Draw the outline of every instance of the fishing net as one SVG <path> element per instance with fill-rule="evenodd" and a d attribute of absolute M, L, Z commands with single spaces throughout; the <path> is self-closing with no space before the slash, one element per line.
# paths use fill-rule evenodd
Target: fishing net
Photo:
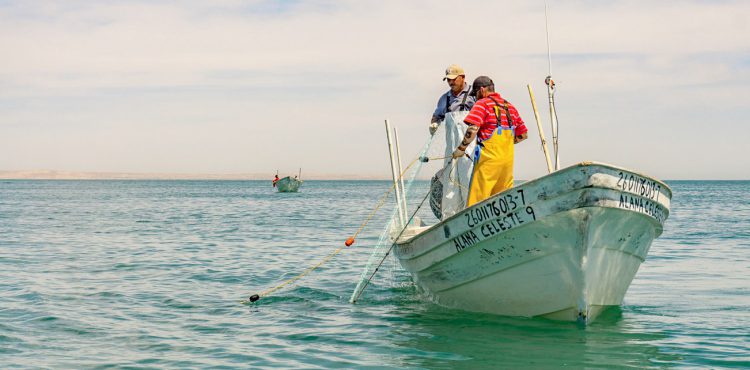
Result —
<path fill-rule="evenodd" d="M 455 160 L 452 159 L 452 153 L 461 142 L 464 136 L 467 126 L 463 121 L 468 112 L 449 112 L 441 126 L 441 134 L 445 136 L 443 148 L 443 167 L 435 173 L 431 180 L 430 206 L 435 217 L 441 220 L 450 216 L 465 208 L 468 194 L 468 185 L 470 181 L 473 167 L 473 162 L 469 157 L 465 156 Z M 472 142 L 465 151 L 471 156 L 476 145 Z"/>
<path fill-rule="evenodd" d="M 362 273 L 359 281 L 349 301 L 354 303 L 390 253 L 394 242 L 405 230 L 401 220 L 405 217 L 404 223 L 409 223 L 409 227 L 418 228 L 439 222 L 465 208 L 473 165 L 473 161 L 467 156 L 454 160 L 451 155 L 463 138 L 467 126 L 462 122 L 468 112 L 451 112 L 440 124 L 435 134 L 429 137 L 418 154 L 402 176 L 405 181 L 403 191 L 408 211 L 405 216 L 399 214 L 394 191 L 392 212 Z M 431 175 L 430 180 L 427 184 L 418 178 L 421 171 Z M 473 142 L 465 151 L 472 157 L 474 150 Z M 422 206 L 429 197 L 429 207 Z"/>

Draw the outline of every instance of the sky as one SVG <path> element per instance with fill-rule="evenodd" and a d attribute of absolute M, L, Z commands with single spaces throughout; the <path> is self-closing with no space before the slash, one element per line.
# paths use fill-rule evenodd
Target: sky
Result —
<path fill-rule="evenodd" d="M 469 82 L 479 74 L 492 77 L 500 94 L 517 106 L 530 131 L 530 139 L 516 146 L 515 178 L 531 179 L 547 173 L 526 85 L 533 87 L 547 137 L 551 134 L 544 79 L 549 71 L 545 25 L 545 1 L 137 1 L 0 1 L 0 171 L 43 170 L 95 172 L 186 173 L 225 174 L 234 173 L 291 174 L 303 168 L 303 175 L 390 177 L 384 119 L 398 128 L 403 161 L 416 155 L 428 136 L 428 124 L 438 98 L 448 87 L 442 79 L 446 66 L 455 63 L 465 68 Z M 606 162 L 663 179 L 750 179 L 750 1 L 619 1 L 547 1 L 552 75 L 557 84 L 556 103 L 560 128 L 560 158 L 563 167 L 583 161 Z"/>

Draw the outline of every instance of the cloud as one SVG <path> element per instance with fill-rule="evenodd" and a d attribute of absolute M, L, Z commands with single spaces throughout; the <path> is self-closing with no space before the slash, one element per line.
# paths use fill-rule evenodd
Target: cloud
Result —
<path fill-rule="evenodd" d="M 320 173 L 342 172 L 389 176 L 382 135 L 382 120 L 389 117 L 401 130 L 403 152 L 415 152 L 425 138 L 427 121 L 437 98 L 447 87 L 440 79 L 446 65 L 459 62 L 472 77 L 482 73 L 494 77 L 502 93 L 518 106 L 527 123 L 535 127 L 525 85 L 531 82 L 540 104 L 545 101 L 542 81 L 548 72 L 543 4 L 517 1 L 481 2 L 250 1 L 180 2 L 113 1 L 109 2 L 5 2 L 0 5 L 0 46 L 7 54 L 0 62 L 0 130 L 0 169 L 54 168 L 62 170 L 228 172 L 258 172 L 303 166 Z M 645 166 L 659 177 L 714 176 L 715 168 L 750 131 L 727 124 L 748 116 L 747 100 L 750 4 L 742 2 L 561 1 L 550 4 L 552 71 L 557 84 L 564 163 L 602 158 L 637 170 Z M 543 173 L 538 145 L 527 142 L 519 151 L 518 177 L 529 178 Z M 710 126 L 725 129 L 705 144 L 708 163 L 687 159 L 686 143 L 696 143 L 695 128 Z M 749 178 L 748 168 L 724 164 L 723 177 Z M 649 152 L 686 153 L 655 161 Z M 111 153 L 93 159 L 88 153 Z"/>

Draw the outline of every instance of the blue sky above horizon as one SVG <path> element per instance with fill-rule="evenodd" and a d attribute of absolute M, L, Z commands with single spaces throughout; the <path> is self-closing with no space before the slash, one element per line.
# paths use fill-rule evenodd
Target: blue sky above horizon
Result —
<path fill-rule="evenodd" d="M 426 139 L 428 121 L 438 96 L 448 88 L 441 76 L 447 64 L 458 63 L 466 69 L 469 81 L 479 74 L 493 77 L 501 94 L 517 105 L 533 137 L 517 148 L 516 177 L 530 179 L 546 172 L 525 84 L 532 83 L 549 137 L 544 80 L 547 64 L 543 1 L 453 2 L 415 1 L 238 1 L 184 2 L 110 1 L 104 2 L 0 1 L 0 144 L 0 170 L 40 170 L 121 172 L 232 173 L 295 172 L 300 166 L 308 173 L 390 176 L 382 121 L 387 118 L 399 128 L 402 151 L 409 158 Z M 655 3 L 643 0 L 599 2 L 574 0 L 549 2 L 553 76 L 558 84 L 556 99 L 560 122 L 561 158 L 563 166 L 586 160 L 611 163 L 665 179 L 750 179 L 750 158 L 743 149 L 750 138 L 750 92 L 750 1 L 688 1 Z"/>

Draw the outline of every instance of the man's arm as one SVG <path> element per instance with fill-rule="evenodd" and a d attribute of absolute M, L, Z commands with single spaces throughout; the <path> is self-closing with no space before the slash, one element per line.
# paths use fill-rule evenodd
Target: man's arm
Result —
<path fill-rule="evenodd" d="M 515 107 L 511 103 L 510 107 L 510 113 L 512 117 L 515 127 L 515 131 L 516 135 L 514 138 L 514 144 L 519 143 L 527 139 L 528 135 L 528 130 L 525 124 L 520 115 Z"/>
<path fill-rule="evenodd" d="M 430 123 L 428 128 L 431 135 L 434 135 L 438 128 L 440 119 L 433 115 Z"/>
<path fill-rule="evenodd" d="M 446 99 L 446 94 L 451 93 L 449 92 L 440 96 L 436 105 L 436 108 L 432 115 L 429 127 L 430 134 L 434 134 L 438 127 L 439 122 L 445 118 L 445 114 L 447 113 L 444 100 Z"/>
<path fill-rule="evenodd" d="M 465 153 L 466 148 L 473 142 L 476 137 L 479 127 L 474 125 L 468 125 L 467 129 L 463 139 L 460 145 L 456 149 L 453 153 L 453 158 L 458 158 L 462 157 Z"/>

